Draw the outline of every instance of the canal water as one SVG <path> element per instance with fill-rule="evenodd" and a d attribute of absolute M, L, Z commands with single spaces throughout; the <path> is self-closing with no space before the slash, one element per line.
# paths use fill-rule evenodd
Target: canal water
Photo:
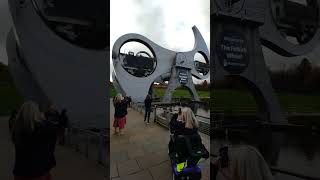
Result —
<path fill-rule="evenodd" d="M 201 121 L 208 123 L 210 123 L 210 109 L 207 107 L 203 105 L 199 105 L 199 107 L 195 109 L 197 110 L 194 112 L 198 120 Z M 171 108 L 174 113 L 177 113 L 179 108 L 182 106 L 172 106 Z M 157 113 L 162 113 L 164 112 L 163 109 L 159 109 L 158 108 Z"/>
<path fill-rule="evenodd" d="M 268 164 L 274 167 L 292 172 L 310 176 L 320 178 L 320 135 L 309 132 L 271 132 L 268 130 L 254 130 L 250 132 L 242 132 L 234 133 L 228 136 L 222 137 L 217 136 L 211 137 L 211 150 L 213 154 L 218 154 L 218 149 L 223 145 L 227 145 L 230 147 L 234 147 L 244 145 L 252 145 L 256 147 L 261 153 L 264 157 Z M 275 180 L 302 180 L 299 178 L 278 173 L 274 173 Z"/>

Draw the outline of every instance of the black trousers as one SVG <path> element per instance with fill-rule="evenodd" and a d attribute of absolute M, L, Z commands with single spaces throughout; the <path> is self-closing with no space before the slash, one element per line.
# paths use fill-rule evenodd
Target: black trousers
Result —
<path fill-rule="evenodd" d="M 149 123 L 151 111 L 151 108 L 145 108 L 145 112 L 144 121 L 148 120 L 146 121 Z"/>

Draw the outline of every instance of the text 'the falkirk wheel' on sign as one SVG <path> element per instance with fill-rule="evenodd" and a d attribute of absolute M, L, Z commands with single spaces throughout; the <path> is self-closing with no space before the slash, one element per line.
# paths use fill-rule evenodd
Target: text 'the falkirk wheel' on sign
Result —
<path fill-rule="evenodd" d="M 114 44 L 112 52 L 112 57 L 114 68 L 112 76 L 113 78 L 113 83 L 117 91 L 122 94 L 131 97 L 134 102 L 143 102 L 149 91 L 153 83 L 163 83 L 168 80 L 168 85 L 162 102 L 171 102 L 173 92 L 177 88 L 182 86 L 187 88 L 190 92 L 194 100 L 199 100 L 195 87 L 193 83 L 192 77 L 203 80 L 209 77 L 209 51 L 203 38 L 198 30 L 195 26 L 192 28 L 195 39 L 195 43 L 193 49 L 187 52 L 175 52 L 164 48 L 156 44 L 150 40 L 138 34 L 127 34 L 120 37 Z M 141 51 L 136 54 L 130 52 L 127 54 L 120 52 L 121 47 L 128 42 L 138 42 L 150 49 L 152 55 L 146 52 Z M 206 62 L 194 61 L 195 53 L 200 53 L 204 58 Z M 147 56 L 138 55 L 144 52 Z"/>
<path fill-rule="evenodd" d="M 247 84 L 254 96 L 257 102 L 259 115 L 262 120 L 276 123 L 285 122 L 285 119 L 280 109 L 280 106 L 273 90 L 267 68 L 264 59 L 262 49 L 262 44 L 279 54 L 285 56 L 294 56 L 303 55 L 313 50 L 317 43 L 320 36 L 319 25 L 319 2 L 315 0 L 306 1 L 307 5 L 295 1 L 285 0 L 212 0 L 211 5 L 211 17 L 212 21 L 211 30 L 211 46 L 213 50 L 211 67 L 212 71 L 211 77 L 214 81 L 218 80 L 222 80 L 228 77 L 235 78 Z"/>

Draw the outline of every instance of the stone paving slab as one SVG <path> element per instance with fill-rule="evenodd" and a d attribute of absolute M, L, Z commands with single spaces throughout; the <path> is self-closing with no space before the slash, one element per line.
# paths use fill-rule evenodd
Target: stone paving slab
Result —
<path fill-rule="evenodd" d="M 128 160 L 129 160 L 128 152 L 124 150 L 120 150 L 119 152 L 110 152 L 110 162 L 113 163 L 119 163 L 124 162 Z"/>
<path fill-rule="evenodd" d="M 129 159 L 133 159 L 138 158 L 144 156 L 145 152 L 146 153 L 144 149 L 142 148 L 144 147 L 136 147 L 138 148 L 130 149 L 130 151 L 128 151 L 128 155 Z"/>
<path fill-rule="evenodd" d="M 151 167 L 150 170 L 151 173 L 153 178 L 155 179 L 153 180 L 167 180 L 172 179 L 172 174 L 167 172 L 171 172 L 171 165 L 170 161 L 166 161 L 162 163 L 157 166 Z"/>
<path fill-rule="evenodd" d="M 134 159 L 133 159 L 120 163 L 118 163 L 118 167 L 119 177 L 124 176 L 136 173 L 140 171 L 140 168 L 136 160 Z"/>
<path fill-rule="evenodd" d="M 167 153 L 146 153 L 144 156 L 137 159 L 138 162 L 140 167 L 143 169 L 148 169 L 148 168 L 156 166 L 166 161 L 169 161 L 169 157 Z"/>
<path fill-rule="evenodd" d="M 152 119 L 151 124 L 147 125 L 143 122 L 143 114 L 135 111 L 129 108 L 128 111 L 126 129 L 125 127 L 124 135 L 113 135 L 113 129 L 110 133 L 110 142 L 111 174 L 112 180 L 142 179 L 143 180 L 171 180 L 172 176 L 171 163 L 168 154 L 168 144 L 170 137 L 168 129 L 162 127 L 157 124 L 154 124 Z M 210 164 L 208 159 L 204 164 L 203 172 L 202 175 L 204 180 L 210 180 Z M 210 145 L 210 139 L 208 136 L 201 134 L 203 142 L 209 151 Z M 110 115 L 110 119 L 113 119 L 114 110 L 111 103 Z M 112 127 L 112 122 L 111 120 L 110 127 Z"/>
<path fill-rule="evenodd" d="M 112 178 L 119 177 L 118 169 L 117 168 L 117 164 L 115 163 L 110 163 L 110 177 Z"/>
<path fill-rule="evenodd" d="M 114 180 L 153 180 L 153 178 L 149 171 L 147 170 L 143 171 L 141 171 L 135 174 L 133 174 L 121 177 L 113 178 L 111 179 Z"/>
<path fill-rule="evenodd" d="M 107 173 L 107 168 L 101 166 L 94 161 L 86 159 L 85 156 L 67 148 L 57 146 L 55 155 L 56 157 L 57 165 L 52 171 L 53 179 L 60 180 L 64 179 L 91 180 L 101 180 L 105 178 Z"/>

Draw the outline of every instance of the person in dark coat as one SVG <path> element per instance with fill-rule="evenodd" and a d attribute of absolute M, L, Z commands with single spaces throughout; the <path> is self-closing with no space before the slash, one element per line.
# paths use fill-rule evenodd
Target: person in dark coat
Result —
<path fill-rule="evenodd" d="M 169 125 L 171 134 L 174 134 L 176 130 L 178 130 L 184 127 L 184 123 L 182 121 L 182 112 L 181 108 L 179 108 L 178 113 L 173 114 L 173 116 L 171 118 Z"/>
<path fill-rule="evenodd" d="M 67 115 L 67 111 L 66 109 L 62 109 L 62 110 L 59 116 L 59 122 L 60 126 L 58 132 L 59 139 L 59 143 L 60 145 L 64 145 L 65 143 L 65 130 L 68 126 L 69 128 L 69 119 Z"/>
<path fill-rule="evenodd" d="M 46 119 L 49 121 L 51 121 L 55 123 L 58 123 L 60 120 L 60 115 L 58 111 L 59 110 L 56 110 L 51 102 L 50 101 L 48 109 L 46 110 L 44 114 Z"/>
<path fill-rule="evenodd" d="M 50 170 L 56 166 L 56 162 L 54 154 L 55 146 L 57 138 L 57 128 L 58 124 L 52 121 L 48 121 L 45 117 L 43 113 L 40 112 L 39 107 L 37 103 L 30 101 L 26 101 L 21 107 L 17 115 L 12 124 L 11 135 L 15 148 L 15 159 L 13 172 L 15 180 L 51 180 Z"/>
<path fill-rule="evenodd" d="M 198 134 L 198 129 L 199 125 L 198 121 L 195 116 L 193 112 L 190 108 L 183 108 L 182 111 L 179 107 L 179 113 L 172 116 L 172 118 L 169 124 L 170 126 L 170 131 L 173 135 L 173 137 L 177 137 L 179 135 L 191 135 Z M 175 138 L 171 138 L 169 142 L 169 151 L 171 152 L 173 148 L 174 144 L 173 139 Z"/>
<path fill-rule="evenodd" d="M 114 99 L 113 104 L 114 102 L 114 111 L 115 109 L 114 116 L 114 121 L 113 126 L 115 130 L 114 134 L 120 133 L 120 135 L 123 135 L 123 131 L 125 127 L 126 121 L 126 116 L 128 112 L 127 111 L 128 105 L 130 104 L 131 100 L 131 98 L 127 97 L 123 97 L 122 94 L 118 94 Z"/>
<path fill-rule="evenodd" d="M 180 130 L 180 129 L 184 128 L 184 124 L 185 125 L 182 121 L 182 112 L 181 108 L 179 108 L 178 113 L 173 114 L 169 123 L 169 129 L 171 134 L 172 134 L 171 136 L 175 134 L 175 132 Z M 169 145 L 168 144 L 169 150 L 169 152 L 172 152 L 173 147 L 173 143 L 172 138 L 170 138 Z"/>
<path fill-rule="evenodd" d="M 149 124 L 150 116 L 152 109 L 152 98 L 150 94 L 148 94 L 145 99 L 144 102 L 145 107 L 145 111 L 144 122 L 148 122 L 146 123 Z"/>
<path fill-rule="evenodd" d="M 190 108 L 184 108 L 181 113 L 182 122 L 175 126 L 174 133 L 171 137 L 168 146 L 169 150 L 169 154 L 171 158 L 177 158 L 178 161 L 185 162 L 188 164 L 194 164 L 194 165 L 198 164 L 201 158 L 207 159 L 209 157 L 209 153 L 206 149 L 202 142 L 201 137 L 198 132 L 199 123 L 195 116 L 193 112 Z"/>
<path fill-rule="evenodd" d="M 16 117 L 18 112 L 17 109 L 14 109 L 11 113 L 9 119 L 9 130 L 11 131 L 12 130 L 13 122 Z"/>

